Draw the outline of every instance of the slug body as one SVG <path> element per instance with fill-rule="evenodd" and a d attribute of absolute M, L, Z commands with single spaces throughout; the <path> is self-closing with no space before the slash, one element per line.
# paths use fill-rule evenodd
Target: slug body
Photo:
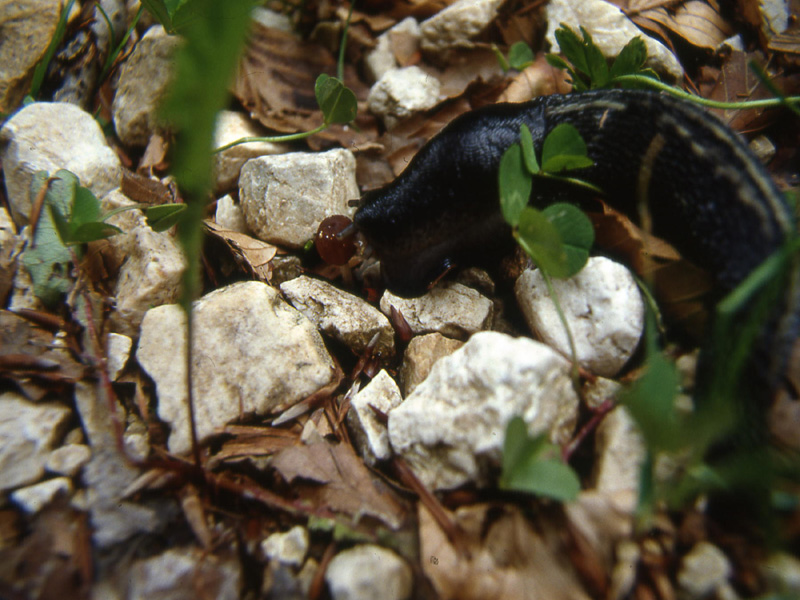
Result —
<path fill-rule="evenodd" d="M 507 148 L 519 140 L 520 125 L 528 125 L 538 155 L 546 135 L 559 123 L 572 124 L 583 137 L 594 166 L 569 173 L 603 189 L 607 203 L 635 218 L 638 201 L 643 198 L 652 217 L 653 232 L 673 244 L 685 256 L 713 275 L 722 292 L 732 289 L 796 231 L 792 211 L 770 177 L 741 139 L 720 121 L 697 106 L 651 91 L 609 90 L 562 96 L 547 96 L 527 103 L 494 105 L 468 113 L 453 121 L 417 153 L 407 168 L 391 184 L 366 194 L 353 220 L 378 255 L 387 288 L 402 295 L 419 295 L 451 265 L 465 265 L 509 243 L 510 231 L 500 214 L 497 176 L 500 159 Z M 797 333 L 800 295 L 795 284 L 773 329 L 788 341 Z M 575 191 L 535 177 L 533 197 L 547 196 L 546 204 Z"/>

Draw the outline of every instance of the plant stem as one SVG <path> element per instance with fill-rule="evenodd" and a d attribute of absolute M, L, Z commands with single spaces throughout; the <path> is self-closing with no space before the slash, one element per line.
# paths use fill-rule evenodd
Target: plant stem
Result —
<path fill-rule="evenodd" d="M 652 78 L 638 75 L 623 75 L 615 78 L 614 82 L 640 83 L 665 92 L 677 97 L 691 101 L 697 104 L 711 108 L 728 109 L 749 109 L 778 107 L 784 104 L 800 105 L 800 97 L 774 98 L 736 102 L 727 102 L 708 99 L 689 93 Z"/>
<path fill-rule="evenodd" d="M 241 138 L 230 143 L 215 149 L 212 153 L 218 153 L 240 144 L 256 142 L 264 142 L 277 143 L 293 141 L 304 139 L 325 130 L 329 126 L 324 123 L 323 124 L 309 131 L 277 136 L 251 137 L 247 137 Z"/>

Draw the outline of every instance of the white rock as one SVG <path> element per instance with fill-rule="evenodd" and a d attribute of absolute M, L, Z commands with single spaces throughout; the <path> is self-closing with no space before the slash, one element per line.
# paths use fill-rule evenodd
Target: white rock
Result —
<path fill-rule="evenodd" d="M 319 330 L 345 344 L 357 354 L 363 353 L 374 336 L 379 335 L 375 348 L 383 355 L 389 357 L 394 355 L 394 332 L 387 318 L 374 307 L 355 295 L 344 292 L 324 281 L 305 276 L 301 276 L 281 284 L 280 289 L 292 305 L 315 324 Z"/>
<path fill-rule="evenodd" d="M 380 301 L 380 308 L 387 316 L 391 315 L 391 307 L 401 314 L 415 334 L 437 332 L 450 337 L 464 337 L 487 328 L 491 323 L 493 312 L 493 303 L 474 289 L 455 282 L 448 282 L 437 286 L 424 295 L 416 298 L 402 298 L 386 291 Z"/>
<path fill-rule="evenodd" d="M 294 29 L 291 22 L 290 18 L 286 15 L 261 7 L 255 7 L 252 12 L 252 19 L 264 26 L 289 33 L 293 33 Z"/>
<path fill-rule="evenodd" d="M 636 582 L 638 571 L 638 567 L 642 553 L 639 544 L 631 540 L 621 540 L 616 547 L 616 562 L 611 573 L 610 590 L 606 597 L 620 600 L 623 598 L 630 597 L 632 589 Z"/>
<path fill-rule="evenodd" d="M 264 555 L 270 560 L 276 560 L 283 564 L 295 567 L 301 567 L 305 559 L 309 545 L 309 534 L 307 528 L 300 526 L 296 526 L 285 532 L 277 533 L 272 534 L 261 543 L 261 549 Z"/>
<path fill-rule="evenodd" d="M 638 426 L 624 406 L 618 406 L 605 416 L 596 431 L 595 445 L 597 458 L 593 475 L 594 486 L 600 493 L 612 493 L 623 490 L 629 490 L 638 493 L 641 474 L 641 466 L 648 454 Z"/>
<path fill-rule="evenodd" d="M 185 266 L 184 256 L 175 238 L 166 232 L 157 233 L 148 226 L 140 226 L 129 233 L 133 237 L 132 252 L 121 268 L 115 290 L 116 296 L 115 311 L 112 315 L 112 324 L 119 332 L 134 337 L 147 310 L 152 307 L 176 301 L 180 293 L 181 280 Z"/>
<path fill-rule="evenodd" d="M 374 465 L 379 461 L 388 459 L 391 455 L 388 432 L 385 424 L 378 419 L 372 407 L 386 414 L 402 402 L 402 398 L 398 386 L 385 370 L 381 370 L 372 380 L 351 399 L 350 409 L 347 414 L 347 422 L 351 429 L 355 444 L 367 464 Z"/>
<path fill-rule="evenodd" d="M 100 127 L 90 114 L 71 104 L 38 102 L 27 106 L 12 116 L 0 130 L 0 160 L 3 166 L 7 196 L 14 220 L 20 226 L 28 223 L 31 208 L 30 187 L 33 174 L 42 169 L 53 175 L 59 169 L 69 170 L 79 178 L 81 185 L 88 188 L 99 198 L 120 185 L 121 177 L 121 165 L 118 157 L 108 145 Z"/>
<path fill-rule="evenodd" d="M 588 382 L 584 387 L 582 397 L 588 408 L 593 409 L 598 409 L 607 402 L 616 400 L 623 389 L 623 385 L 616 381 L 601 377 L 597 377 L 592 381 Z"/>
<path fill-rule="evenodd" d="M 179 296 L 185 261 L 177 239 L 168 232 L 155 232 L 146 223 L 143 213 L 137 209 L 117 214 L 109 222 L 123 229 L 125 234 L 113 236 L 109 239 L 110 246 L 122 263 L 115 288 L 115 310 L 111 316 L 112 327 L 117 332 L 133 338 L 137 337 L 140 325 L 145 313 L 152 307 L 175 302 Z M 102 200 L 104 210 L 130 205 L 131 201 L 116 189 Z"/>
<path fill-rule="evenodd" d="M 91 458 L 91 451 L 89 447 L 83 444 L 66 444 L 56 449 L 49 454 L 45 463 L 45 467 L 49 472 L 71 477 L 77 474 L 80 470 Z"/>
<path fill-rule="evenodd" d="M 404 395 L 408 396 L 428 375 L 434 364 L 441 358 L 450 354 L 462 346 L 464 342 L 445 337 L 437 332 L 413 337 L 405 350 L 399 376 Z"/>
<path fill-rule="evenodd" d="M 690 598 L 706 598 L 715 591 L 728 585 L 727 579 L 732 575 L 732 567 L 726 555 L 716 546 L 708 542 L 703 541 L 696 544 L 689 553 L 684 556 L 677 578 L 680 588 L 688 594 Z"/>
<path fill-rule="evenodd" d="M 393 45 L 393 37 L 398 36 L 413 40 L 418 44 L 421 37 L 421 28 L 414 17 L 407 17 L 379 36 L 376 41 L 376 46 L 365 56 L 365 68 L 368 76 L 373 82 L 379 80 L 386 72 L 399 67 Z"/>
<path fill-rule="evenodd" d="M 431 489 L 451 489 L 471 481 L 480 486 L 489 485 L 492 469 L 500 465 L 506 425 L 511 418 L 518 415 L 524 419 L 531 434 L 546 432 L 554 443 L 565 443 L 571 435 L 577 417 L 578 399 L 572 386 L 569 362 L 544 344 L 525 338 L 516 339 L 494 331 L 475 334 L 462 348 L 436 362 L 428 376 L 401 405 L 389 412 L 389 435 L 394 452 L 403 456 L 423 483 Z"/>
<path fill-rule="evenodd" d="M 771 33 L 770 37 L 785 32 L 789 26 L 790 22 L 790 16 L 788 4 L 785 0 L 762 0 L 758 5 L 761 14 L 763 27 Z"/>
<path fill-rule="evenodd" d="M 150 28 L 140 40 L 121 68 L 118 87 L 112 106 L 112 115 L 116 131 L 123 144 L 136 147 L 146 146 L 152 134 L 159 130 L 158 111 L 160 103 L 164 97 L 173 74 L 173 60 L 180 41 L 177 36 L 168 35 L 160 24 Z"/>
<path fill-rule="evenodd" d="M 238 145 L 213 155 L 213 175 L 215 192 L 220 193 L 236 188 L 241 168 L 247 160 L 266 155 L 282 154 L 288 152 L 289 148 L 286 144 L 267 142 L 251 142 Z M 214 147 L 218 148 L 245 137 L 263 137 L 267 135 L 265 130 L 249 119 L 243 113 L 232 111 L 221 111 L 217 117 L 214 140 Z"/>
<path fill-rule="evenodd" d="M 109 378 L 113 381 L 117 379 L 125 367 L 130 356 L 130 352 L 134 341 L 128 336 L 112 332 L 108 334 L 107 341 L 107 366 Z"/>
<path fill-rule="evenodd" d="M 436 105 L 439 99 L 440 83 L 437 78 L 423 71 L 418 66 L 410 66 L 405 68 L 389 70 L 371 88 L 367 101 L 370 112 L 382 118 L 387 128 L 391 128 L 400 120 L 410 116 L 414 113 L 431 108 Z"/>
<path fill-rule="evenodd" d="M 560 49 L 555 38 L 555 32 L 563 23 L 578 33 L 580 25 L 586 28 L 591 35 L 594 42 L 606 57 L 616 57 L 625 45 L 633 38 L 638 36 L 642 38 L 646 46 L 648 59 L 645 65 L 659 72 L 667 73 L 676 80 L 683 76 L 683 69 L 675 56 L 662 44 L 642 33 L 619 8 L 603 0 L 551 0 L 547 6 L 547 17 L 548 27 L 546 38 L 551 47 L 551 52 L 558 53 Z"/>
<path fill-rule="evenodd" d="M 75 404 L 92 451 L 91 459 L 83 468 L 81 477 L 86 488 L 84 496 L 84 509 L 89 511 L 93 532 L 93 543 L 102 548 L 118 544 L 139 533 L 158 531 L 177 513 L 177 506 L 173 500 L 164 498 L 151 501 L 138 500 L 133 503 L 124 498 L 127 488 L 140 476 L 140 469 L 118 450 L 114 426 L 104 392 L 98 393 L 98 386 L 80 382 L 75 385 Z M 117 418 L 124 424 L 126 418 L 122 406 L 117 402 L 116 407 Z"/>
<path fill-rule="evenodd" d="M 44 55 L 54 35 L 63 5 L 61 0 L 19 0 L 0 4 L 0 113 L 10 113 L 18 106 L 29 91 L 34 68 Z"/>
<path fill-rule="evenodd" d="M 796 556 L 783 552 L 779 552 L 769 556 L 760 566 L 760 571 L 763 577 L 768 583 L 770 590 L 779 591 L 787 594 L 791 597 L 800 597 L 800 559 Z"/>
<path fill-rule="evenodd" d="M 65 432 L 71 413 L 67 407 L 54 403 L 31 403 L 15 392 L 0 393 L 0 463 L 0 491 L 11 489 L 35 482 L 43 476 L 48 455 Z"/>
<path fill-rule="evenodd" d="M 229 193 L 217 200 L 215 216 L 215 222 L 226 230 L 247 234 L 248 231 L 243 212 L 240 205 L 234 201 Z"/>
<path fill-rule="evenodd" d="M 213 598 L 217 600 L 239 600 L 242 583 L 241 565 L 233 558 L 221 558 L 215 553 L 209 553 L 197 548 L 171 548 L 158 555 L 137 561 L 131 568 L 127 577 L 128 585 L 126 600 L 194 600 L 198 598 Z"/>
<path fill-rule="evenodd" d="M 412 591 L 413 577 L 411 570 L 404 560 L 390 550 L 371 544 L 362 544 L 338 553 L 331 561 L 324 576 L 333 600 L 373 600 L 377 598 L 384 600 L 403 600 L 410 597 Z"/>
<path fill-rule="evenodd" d="M 581 272 L 569 279 L 552 281 L 574 339 L 578 361 L 582 367 L 598 375 L 612 377 L 623 367 L 635 350 L 644 331 L 644 303 L 635 281 L 629 271 L 621 265 L 603 257 L 592 257 Z M 570 348 L 564 328 L 540 272 L 536 270 L 526 270 L 517 280 L 515 290 L 518 302 L 531 329 L 545 342 L 566 356 L 570 356 Z"/>
<path fill-rule="evenodd" d="M 11 500 L 24 511 L 29 514 L 34 514 L 39 512 L 43 508 L 54 500 L 60 495 L 69 496 L 72 494 L 73 488 L 71 480 L 66 477 L 57 477 L 26 487 L 15 490 L 11 495 Z"/>
<path fill-rule="evenodd" d="M 242 167 L 239 181 L 240 201 L 248 227 L 256 237 L 269 242 L 294 248 L 300 248 L 314 236 L 319 224 L 324 218 L 336 214 L 342 214 L 352 218 L 356 208 L 348 205 L 348 200 L 360 197 L 355 177 L 355 158 L 349 150 L 337 149 L 321 153 L 293 153 L 251 159 Z"/>
<path fill-rule="evenodd" d="M 334 367 L 321 338 L 311 322 L 284 301 L 276 290 L 261 282 L 242 282 L 211 292 L 195 303 L 194 320 L 196 345 L 193 351 L 194 397 L 198 439 L 203 442 L 224 425 L 246 414 L 263 414 L 284 409 L 317 391 L 332 381 Z M 140 364 L 155 382 L 158 396 L 158 416 L 171 427 L 168 445 L 171 452 L 182 454 L 190 449 L 185 379 L 185 317 L 178 305 L 168 305 L 149 310 L 143 320 L 137 355 Z"/>
<path fill-rule="evenodd" d="M 496 17 L 498 8 L 503 4 L 504 0 L 458 0 L 422 23 L 421 27 L 422 37 L 421 45 L 423 50 L 427 52 L 439 53 L 445 50 L 456 48 L 473 47 L 474 45 L 470 40 L 486 28 Z"/>

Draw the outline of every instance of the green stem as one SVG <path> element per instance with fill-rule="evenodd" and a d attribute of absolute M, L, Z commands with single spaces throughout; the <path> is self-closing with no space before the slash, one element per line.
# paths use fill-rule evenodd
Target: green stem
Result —
<path fill-rule="evenodd" d="M 140 5 L 139 9 L 130 26 L 116 47 L 107 56 L 99 81 L 104 81 L 110 71 L 113 64 L 127 43 L 133 30 L 135 29 L 144 11 L 144 5 Z M 101 8 L 102 13 L 105 17 L 111 31 L 113 31 L 110 21 L 98 3 L 98 8 Z"/>
<path fill-rule="evenodd" d="M 550 277 L 545 270 L 540 267 L 539 268 L 551 299 L 552 300 L 558 316 L 564 328 L 569 344 L 572 362 L 572 366 L 571 373 L 573 381 L 577 382 L 579 377 L 577 353 L 573 337 L 567 320 L 560 305 L 560 301 L 554 288 Z"/>
<path fill-rule="evenodd" d="M 350 8 L 348 14 L 344 28 L 338 56 L 337 67 L 337 76 L 340 81 L 344 83 L 344 64 L 346 45 L 349 27 L 355 4 L 355 0 L 351 0 Z"/>
<path fill-rule="evenodd" d="M 615 78 L 613 82 L 639 83 L 668 93 L 676 97 L 691 101 L 697 104 L 711 108 L 728 109 L 749 109 L 778 107 L 784 104 L 800 104 L 800 97 L 774 98 L 736 102 L 726 102 L 707 99 L 684 91 L 652 78 L 638 75 L 623 75 Z"/>
<path fill-rule="evenodd" d="M 245 137 L 215 149 L 213 153 L 218 153 L 240 144 L 256 142 L 264 142 L 277 143 L 294 141 L 306 138 L 325 130 L 328 126 L 325 122 L 323 124 L 312 130 L 304 132 L 300 132 L 293 134 L 275 136 L 255 137 Z"/>

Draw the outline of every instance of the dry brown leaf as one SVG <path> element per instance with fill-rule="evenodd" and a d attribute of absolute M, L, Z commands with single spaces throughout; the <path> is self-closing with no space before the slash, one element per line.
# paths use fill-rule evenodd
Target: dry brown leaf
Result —
<path fill-rule="evenodd" d="M 311 502 L 316 509 L 329 508 L 335 512 L 347 514 L 357 521 L 363 516 L 368 515 L 381 521 L 393 529 L 398 529 L 405 517 L 403 508 L 398 501 L 387 489 L 381 490 L 375 482 L 372 475 L 350 445 L 341 443 L 337 444 L 319 442 L 309 445 L 296 445 L 280 451 L 273 459 L 272 465 L 304 500 Z"/>
<path fill-rule="evenodd" d="M 717 79 L 711 89 L 703 89 L 704 96 L 713 100 L 735 102 L 768 98 L 772 97 L 772 93 L 763 86 L 748 64 L 752 61 L 764 68 L 765 64 L 763 56 L 758 53 L 746 53 L 737 51 L 732 52 L 728 60 L 724 63 Z M 761 130 L 779 117 L 779 111 L 759 109 L 715 109 L 711 111 L 716 113 L 735 131 L 748 132 Z M 780 88 L 780 81 L 775 82 Z"/>
<path fill-rule="evenodd" d="M 30 321 L 12 312 L 3 310 L 0 314 L 0 375 L 12 378 L 32 378 L 43 385 L 52 384 L 69 384 L 77 382 L 84 376 L 85 370 L 84 366 L 74 360 L 68 351 L 56 344 L 55 336 L 50 332 L 38 327 Z"/>
<path fill-rule="evenodd" d="M 443 69 L 437 69 L 421 64 L 422 69 L 438 78 L 440 85 L 440 97 L 453 99 L 462 96 L 469 86 L 476 84 L 491 84 L 503 79 L 504 75 L 496 56 L 490 48 L 453 49 L 448 55 L 448 66 Z"/>
<path fill-rule="evenodd" d="M 768 49 L 774 52 L 777 52 L 789 54 L 800 55 L 800 29 L 796 29 L 773 35 L 769 40 L 768 45 Z"/>
<path fill-rule="evenodd" d="M 258 457 L 270 456 L 288 447 L 298 443 L 299 433 L 271 427 L 262 427 L 235 425 L 229 425 L 224 428 L 224 433 L 235 435 L 232 439 L 225 442 L 220 450 L 209 460 L 209 468 L 215 468 L 220 462 L 233 462 Z"/>
<path fill-rule="evenodd" d="M 232 88 L 233 93 L 254 118 L 271 130 L 286 133 L 311 130 L 322 124 L 322 115 L 315 100 L 314 85 L 319 74 L 335 75 L 336 61 L 331 52 L 321 45 L 300 39 L 291 34 L 255 23 Z M 334 141 L 346 147 L 366 148 L 376 139 L 377 129 L 374 118 L 362 109 L 356 121 L 357 128 L 334 126 L 315 136 L 316 143 L 311 143 L 312 148 L 318 148 L 322 140 Z M 370 89 L 359 80 L 353 67 L 346 64 L 345 83 L 363 104 Z"/>
<path fill-rule="evenodd" d="M 674 12 L 662 7 L 643 11 L 639 10 L 639 16 L 653 21 L 662 25 L 670 31 L 681 37 L 694 46 L 714 50 L 726 39 L 732 35 L 734 31 L 730 24 L 722 18 L 718 11 L 705 2 L 698 0 L 691 0 L 680 5 Z"/>
<path fill-rule="evenodd" d="M 539 518 L 534 525 L 515 506 L 493 506 L 485 504 L 462 507 L 450 515 L 464 533 L 470 556 L 458 552 L 426 508 L 420 502 L 418 506 L 421 565 L 441 599 L 476 600 L 515 599 L 538 600 L 588 600 L 589 596 L 579 580 L 574 568 L 568 561 L 558 520 Z"/>
<path fill-rule="evenodd" d="M 277 252 L 277 247 L 248 235 L 238 232 L 227 230 L 210 220 L 205 220 L 205 225 L 210 234 L 224 242 L 239 263 L 247 269 L 257 280 L 267 283 L 271 280 L 273 267 L 271 262 Z"/>
<path fill-rule="evenodd" d="M 537 97 L 559 93 L 563 94 L 569 92 L 571 87 L 567 82 L 568 75 L 565 70 L 553 67 L 547 63 L 544 54 L 540 54 L 534 63 L 518 73 L 498 99 L 501 102 L 525 102 Z"/>
<path fill-rule="evenodd" d="M 123 169 L 120 189 L 126 197 L 138 203 L 158 205 L 174 202 L 174 196 L 169 187 L 160 181 L 134 172 L 127 169 Z"/>
<path fill-rule="evenodd" d="M 162 135 L 155 133 L 149 139 L 148 144 L 140 161 L 138 171 L 146 173 L 154 171 L 152 170 L 163 171 L 167 168 L 167 155 L 169 151 L 169 143 Z"/>

